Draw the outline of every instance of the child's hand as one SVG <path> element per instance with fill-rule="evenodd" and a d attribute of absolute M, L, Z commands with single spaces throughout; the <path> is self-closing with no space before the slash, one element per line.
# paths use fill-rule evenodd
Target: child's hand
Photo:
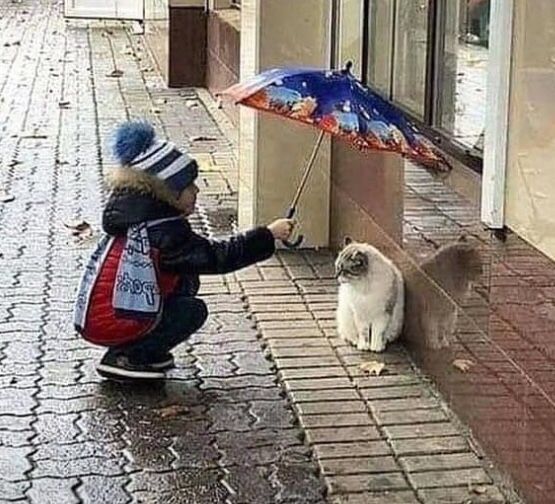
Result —
<path fill-rule="evenodd" d="M 293 230 L 295 226 L 295 222 L 291 219 L 277 219 L 267 227 L 273 235 L 275 239 L 286 240 L 290 237 Z"/>

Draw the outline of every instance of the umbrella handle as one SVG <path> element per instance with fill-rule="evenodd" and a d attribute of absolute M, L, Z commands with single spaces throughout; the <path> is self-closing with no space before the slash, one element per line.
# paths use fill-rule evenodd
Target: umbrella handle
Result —
<path fill-rule="evenodd" d="M 302 242 L 304 239 L 304 235 L 299 235 L 295 240 L 291 241 L 285 240 L 281 240 L 284 246 L 291 249 L 297 248 Z M 293 206 L 291 206 L 288 211 L 286 215 L 287 220 L 288 219 L 292 219 L 294 216 L 296 212 L 296 208 Z"/>

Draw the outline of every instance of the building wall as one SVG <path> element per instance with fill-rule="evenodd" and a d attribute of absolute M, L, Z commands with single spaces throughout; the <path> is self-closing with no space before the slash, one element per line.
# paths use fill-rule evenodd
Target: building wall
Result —
<path fill-rule="evenodd" d="M 210 11 L 208 19 L 207 34 L 207 63 L 206 86 L 212 94 L 216 94 L 239 81 L 240 65 L 240 42 L 241 32 L 240 28 L 241 14 L 237 9 L 221 9 Z M 223 104 L 225 111 L 236 126 L 239 120 L 239 113 L 236 105 L 225 102 Z"/>
<path fill-rule="evenodd" d="M 513 45 L 511 98 L 509 126 L 509 146 L 506 188 L 506 221 L 508 226 L 551 258 L 555 260 L 555 170 L 553 164 L 555 156 L 555 101 L 553 95 L 555 87 L 555 33 L 553 29 L 555 22 L 555 2 L 551 0 L 534 0 L 534 2 L 515 1 L 515 11 Z"/>

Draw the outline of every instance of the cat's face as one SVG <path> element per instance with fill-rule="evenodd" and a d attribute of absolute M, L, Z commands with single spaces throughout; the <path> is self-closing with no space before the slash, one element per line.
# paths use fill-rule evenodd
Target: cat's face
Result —
<path fill-rule="evenodd" d="M 335 269 L 336 277 L 340 283 L 347 283 L 360 278 L 367 276 L 369 271 L 369 258 L 367 253 L 361 244 L 354 242 L 346 242 L 347 244 L 339 254 L 335 264 Z"/>

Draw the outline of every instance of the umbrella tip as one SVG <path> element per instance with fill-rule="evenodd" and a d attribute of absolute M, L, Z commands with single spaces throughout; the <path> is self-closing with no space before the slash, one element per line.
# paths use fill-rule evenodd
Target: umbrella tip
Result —
<path fill-rule="evenodd" d="M 347 73 L 351 73 L 351 70 L 353 66 L 353 62 L 350 60 L 348 60 L 345 64 L 345 66 L 343 70 L 342 69 L 342 73 L 347 74 Z"/>

